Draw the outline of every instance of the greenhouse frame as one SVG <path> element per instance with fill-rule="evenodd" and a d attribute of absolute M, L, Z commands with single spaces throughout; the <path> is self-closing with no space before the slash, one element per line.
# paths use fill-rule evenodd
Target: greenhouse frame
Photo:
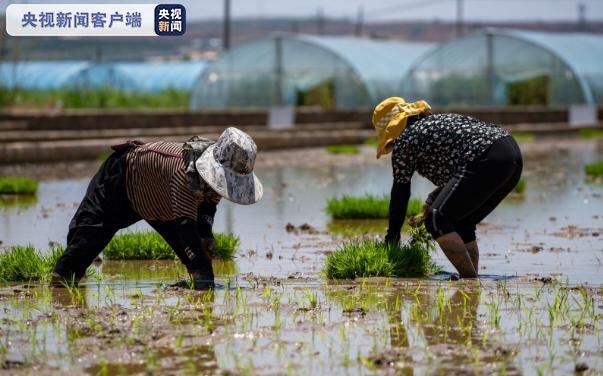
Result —
<path fill-rule="evenodd" d="M 568 105 L 581 104 L 592 105 L 603 104 L 603 36 L 583 33 L 559 33 L 496 29 L 487 29 L 441 45 L 417 60 L 407 75 L 400 82 L 400 92 L 410 99 L 424 99 L 436 106 L 453 106 Z"/>
<path fill-rule="evenodd" d="M 397 94 L 399 82 L 415 60 L 434 46 L 429 43 L 397 42 L 347 37 L 325 37 L 280 33 L 238 46 L 213 63 L 199 78 L 192 89 L 190 104 L 190 109 L 215 108 L 266 108 L 276 106 L 318 106 L 326 108 L 348 109 L 362 107 L 372 107 L 385 97 Z"/>

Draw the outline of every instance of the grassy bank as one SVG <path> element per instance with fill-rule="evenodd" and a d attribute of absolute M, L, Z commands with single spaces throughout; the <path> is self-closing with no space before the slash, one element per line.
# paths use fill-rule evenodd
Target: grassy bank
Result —
<path fill-rule="evenodd" d="M 0 178 L 0 194 L 9 195 L 36 195 L 38 188 L 38 182 L 32 179 L 20 177 L 13 177 L 5 176 Z"/>
<path fill-rule="evenodd" d="M 326 147 L 327 152 L 331 154 L 355 154 L 359 153 L 360 150 L 358 146 L 354 145 L 347 145 L 343 144 L 345 145 L 331 145 Z"/>
<path fill-rule="evenodd" d="M 334 252 L 326 257 L 324 272 L 329 279 L 352 279 L 360 277 L 420 277 L 430 275 L 439 271 L 440 267 L 432 260 L 430 252 L 434 250 L 433 242 L 421 236 L 417 236 L 419 232 L 425 230 L 413 229 L 413 237 L 408 243 L 400 246 L 373 240 L 364 240 L 351 242 L 343 244 Z"/>
<path fill-rule="evenodd" d="M 147 231 L 143 232 L 126 232 L 115 236 L 103 251 L 104 258 L 111 260 L 152 260 L 173 259 L 177 258 L 172 249 L 159 234 L 153 231 Z M 218 233 L 214 233 L 216 244 L 216 248 L 214 258 L 221 260 L 232 260 L 239 245 L 239 240 L 236 236 Z"/>
<path fill-rule="evenodd" d="M 79 108 L 174 108 L 187 109 L 189 96 L 186 91 L 170 89 L 158 92 L 146 93 L 132 92 L 110 88 L 88 89 L 77 89 L 35 90 L 0 88 L 0 107 L 42 107 Z"/>
<path fill-rule="evenodd" d="M 388 218 L 389 212 L 389 196 L 376 196 L 367 194 L 363 196 L 351 196 L 345 195 L 340 198 L 332 198 L 327 201 L 326 211 L 333 219 L 379 219 Z M 406 214 L 407 217 L 413 216 L 421 212 L 423 204 L 421 200 L 412 198 L 409 202 Z"/>
<path fill-rule="evenodd" d="M 56 262 L 63 252 L 62 247 L 55 247 L 44 253 L 38 251 L 32 246 L 14 246 L 0 252 L 0 281 L 7 282 L 45 282 L 49 281 L 53 269 Z"/>

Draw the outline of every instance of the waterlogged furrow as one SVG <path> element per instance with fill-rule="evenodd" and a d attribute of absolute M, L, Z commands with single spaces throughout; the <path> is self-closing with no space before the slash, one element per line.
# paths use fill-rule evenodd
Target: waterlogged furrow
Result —
<path fill-rule="evenodd" d="M 495 282 L 438 282 L 422 280 L 369 279 L 344 284 L 270 279 L 252 283 L 229 281 L 226 287 L 213 293 L 173 290 L 143 281 L 96 283 L 77 289 L 52 289 L 34 286 L 5 287 L 1 293 L 0 358 L 4 368 L 50 372 L 68 369 L 91 373 L 156 372 L 178 371 L 216 373 L 226 370 L 263 373 L 286 372 L 303 375 L 312 372 L 384 373 L 412 371 L 419 374 L 437 372 L 451 373 L 470 372 L 520 374 L 570 373 L 586 367 L 595 373 L 603 370 L 601 349 L 603 290 L 560 283 L 545 284 L 518 280 Z"/>

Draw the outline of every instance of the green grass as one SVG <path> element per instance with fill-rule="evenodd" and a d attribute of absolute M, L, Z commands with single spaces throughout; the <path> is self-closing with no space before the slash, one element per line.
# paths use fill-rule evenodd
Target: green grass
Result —
<path fill-rule="evenodd" d="M 172 249 L 159 234 L 153 231 L 146 231 L 142 232 L 127 232 L 114 236 L 103 252 L 104 258 L 112 260 L 152 260 L 173 259 L 177 258 Z M 218 233 L 214 233 L 216 244 L 215 258 L 221 260 L 232 260 L 239 245 L 239 240 L 236 236 Z"/>
<path fill-rule="evenodd" d="M 373 138 L 368 138 L 370 139 L 366 139 L 364 142 L 365 145 L 373 146 L 377 146 L 378 144 L 378 140 Z"/>
<path fill-rule="evenodd" d="M 372 240 L 363 240 L 346 243 L 338 247 L 336 251 L 326 257 L 324 272 L 328 279 L 349 279 L 369 277 L 398 277 L 405 278 L 426 276 L 436 273 L 442 269 L 432 260 L 430 253 L 435 249 L 432 241 L 422 238 L 416 239 L 416 233 L 422 230 L 414 229 L 415 235 L 408 243 L 401 246 L 388 244 L 383 242 Z"/>
<path fill-rule="evenodd" d="M 513 193 L 519 194 L 523 194 L 525 192 L 526 184 L 525 179 L 521 178 L 520 179 L 517 184 L 513 190 Z"/>
<path fill-rule="evenodd" d="M 526 142 L 533 141 L 534 137 L 534 134 L 529 132 L 513 132 L 512 135 L 515 140 L 519 142 Z"/>
<path fill-rule="evenodd" d="M 0 281 L 9 282 L 44 282 L 49 281 L 52 271 L 57 260 L 63 252 L 62 247 L 55 247 L 44 253 L 39 252 L 32 246 L 14 246 L 0 252 Z"/>
<path fill-rule="evenodd" d="M 592 177 L 599 177 L 603 176 L 603 161 L 598 161 L 600 162 L 595 162 L 584 166 L 584 170 L 586 174 Z"/>
<path fill-rule="evenodd" d="M 332 198 L 327 201 L 326 211 L 333 219 L 379 219 L 388 218 L 389 214 L 389 196 L 377 196 L 366 194 L 363 196 L 353 196 L 345 195 L 340 198 Z M 418 214 L 422 211 L 423 204 L 421 200 L 412 198 L 409 202 L 406 215 L 408 217 Z"/>
<path fill-rule="evenodd" d="M 331 154 L 355 154 L 359 153 L 360 150 L 358 146 L 354 145 L 331 145 L 326 147 L 327 152 Z"/>
<path fill-rule="evenodd" d="M 189 96 L 187 91 L 170 89 L 152 93 L 144 93 L 130 92 L 111 88 L 85 89 L 28 90 L 24 89 L 12 89 L 0 88 L 0 107 L 48 107 L 75 108 L 174 108 L 187 109 Z"/>
<path fill-rule="evenodd" d="M 603 129 L 595 128 L 584 128 L 578 130 L 579 137 L 586 139 L 595 139 L 603 137 Z"/>
<path fill-rule="evenodd" d="M 6 176 L 4 177 L 0 177 L 0 194 L 5 194 L 32 195 L 36 195 L 38 188 L 38 182 L 32 179 L 20 177 L 10 177 Z"/>

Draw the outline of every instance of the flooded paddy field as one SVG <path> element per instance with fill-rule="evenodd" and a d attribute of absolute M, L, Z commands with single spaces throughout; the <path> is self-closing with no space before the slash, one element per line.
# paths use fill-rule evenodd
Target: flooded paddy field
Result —
<path fill-rule="evenodd" d="M 5 285 L 0 288 L 0 374 L 108 374 L 131 373 L 192 374 L 206 373 L 257 374 L 562 374 L 601 374 L 603 370 L 603 184 L 585 178 L 582 165 L 603 159 L 603 145 L 597 140 L 539 140 L 520 144 L 524 152 L 526 191 L 521 197 L 509 198 L 479 226 L 480 255 L 480 281 L 447 281 L 440 279 L 373 279 L 333 282 L 321 276 L 325 255 L 347 238 L 362 234 L 383 235 L 386 221 L 331 221 L 324 211 L 326 199 L 344 194 L 387 194 L 391 186 L 390 159 L 374 161 L 374 150 L 365 146 L 359 155 L 328 155 L 322 148 L 261 154 L 256 171 L 265 185 L 265 198 L 249 208 L 220 202 L 214 230 L 238 234 L 242 242 L 235 262 L 215 264 L 217 280 L 224 287 L 212 293 L 166 290 L 165 285 L 184 275 L 184 268 L 174 261 L 104 261 L 94 266 L 99 273 L 77 289 L 54 289 L 33 285 Z M 64 243 L 69 222 L 99 162 L 78 162 L 73 165 L 29 166 L 17 172 L 42 179 L 37 199 L 21 202 L 1 201 L 0 238 L 4 246 L 29 243 L 46 250 L 50 242 Z M 423 178 L 414 179 L 412 196 L 424 198 L 433 186 Z M 440 251 L 433 258 L 449 272 L 453 269 Z M 148 229 L 143 222 L 132 229 Z"/>

